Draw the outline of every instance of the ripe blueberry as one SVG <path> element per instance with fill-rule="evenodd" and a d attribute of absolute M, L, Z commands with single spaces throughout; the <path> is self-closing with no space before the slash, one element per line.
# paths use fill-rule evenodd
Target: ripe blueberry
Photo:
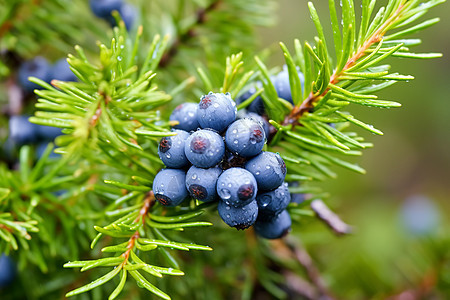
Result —
<path fill-rule="evenodd" d="M 257 122 L 263 127 L 266 139 L 268 139 L 270 131 L 270 125 L 267 120 L 260 115 L 253 112 L 248 112 L 242 116 L 245 118 L 248 118 L 253 120 Z"/>
<path fill-rule="evenodd" d="M 258 114 L 259 115 L 263 115 L 265 112 L 264 104 L 262 99 L 261 96 L 258 96 L 246 107 L 247 111 Z M 256 88 L 254 87 L 250 87 L 250 89 L 243 94 L 237 98 L 236 102 L 239 104 L 243 102 L 249 98 L 255 93 L 256 93 Z M 263 84 L 259 81 L 255 82 L 257 88 L 261 88 Z"/>
<path fill-rule="evenodd" d="M 213 201 L 218 200 L 216 189 L 216 185 L 218 177 L 223 172 L 219 167 L 205 169 L 199 168 L 192 166 L 188 171 L 186 175 L 186 187 L 192 197 L 201 201 L 205 202 L 209 202 Z"/>
<path fill-rule="evenodd" d="M 194 166 L 202 168 L 207 168 L 212 167 L 218 164 L 222 159 L 224 155 L 225 151 L 225 146 L 222 137 L 218 134 L 210 130 L 200 130 L 195 132 L 186 140 L 185 147 L 185 153 L 187 158 Z"/>
<path fill-rule="evenodd" d="M 31 60 L 24 62 L 20 67 L 18 73 L 18 82 L 21 86 L 26 92 L 33 92 L 34 89 L 42 89 L 42 87 L 34 83 L 30 82 L 28 78 L 32 76 L 40 79 L 46 82 L 50 82 L 50 71 L 51 67 L 47 60 L 43 57 L 38 56 Z"/>
<path fill-rule="evenodd" d="M 167 206 L 176 206 L 180 204 L 183 200 L 187 198 L 188 194 L 185 185 L 186 175 L 184 171 L 179 169 L 163 169 L 158 172 L 154 179 L 153 184 L 153 190 L 155 197 L 162 205 Z"/>
<path fill-rule="evenodd" d="M 164 137 L 160 140 L 158 150 L 158 154 L 160 158 L 167 167 L 172 168 L 181 168 L 188 165 L 190 163 L 186 157 L 184 149 L 186 140 L 191 136 L 186 131 L 180 130 L 172 130 L 178 134 L 177 135 Z"/>
<path fill-rule="evenodd" d="M 225 223 L 231 227 L 236 227 L 239 231 L 247 228 L 254 224 L 257 218 L 258 214 L 258 206 L 255 201 L 252 201 L 246 205 L 237 208 L 227 204 L 223 201 L 219 201 L 218 210 L 220 216 Z"/>
<path fill-rule="evenodd" d="M 244 165 L 246 169 L 253 174 L 258 184 L 259 191 L 267 191 L 272 190 L 280 186 L 284 180 L 287 172 L 285 163 L 279 154 L 270 152 L 263 152 L 251 159 Z"/>
<path fill-rule="evenodd" d="M 198 105 L 194 103 L 184 103 L 177 106 L 174 110 L 170 116 L 170 121 L 177 121 L 180 123 L 173 128 L 184 130 L 188 132 L 193 130 L 197 130 L 200 126 L 197 117 L 197 113 Z"/>
<path fill-rule="evenodd" d="M 16 273 L 16 268 L 14 263 L 9 257 L 4 254 L 3 253 L 0 257 L 0 288 L 2 288 L 6 287 L 14 280 Z"/>
<path fill-rule="evenodd" d="M 280 214 L 271 219 L 267 220 L 260 219 L 258 218 L 254 225 L 255 230 L 257 235 L 264 238 L 269 239 L 277 239 L 282 237 L 286 235 L 290 230 L 292 222 L 289 213 L 284 209 Z"/>
<path fill-rule="evenodd" d="M 61 128 L 49 126 L 37 125 L 36 127 L 37 133 L 39 138 L 43 140 L 50 141 L 54 140 L 57 137 L 62 134 L 62 132 Z"/>
<path fill-rule="evenodd" d="M 62 81 L 77 81 L 77 78 L 70 68 L 69 64 L 65 58 L 63 58 L 54 63 L 53 66 L 51 66 L 49 78 L 52 80 L 54 79 Z"/>
<path fill-rule="evenodd" d="M 266 139 L 264 130 L 262 126 L 257 122 L 251 119 L 244 118 L 236 121 L 231 124 L 228 128 L 226 132 L 225 138 L 225 142 L 229 150 L 243 157 L 251 157 L 256 155 L 260 153 L 264 145 Z"/>
<path fill-rule="evenodd" d="M 305 194 L 301 193 L 290 193 L 291 201 L 291 203 L 295 203 L 299 204 L 305 201 Z M 291 182 L 289 183 L 289 187 L 294 188 L 299 186 L 299 182 L 295 181 L 296 182 Z"/>
<path fill-rule="evenodd" d="M 259 210 L 259 214 L 258 218 L 266 220 L 270 219 L 282 212 L 289 204 L 291 199 L 287 183 L 283 183 L 275 190 L 263 193 L 259 193 L 256 198 L 258 204 Z"/>
<path fill-rule="evenodd" d="M 272 82 L 279 98 L 283 98 L 291 103 L 293 103 L 293 101 L 291 93 L 288 70 L 286 65 L 284 65 L 282 71 L 273 77 L 272 78 Z M 298 73 L 301 85 L 303 91 L 304 81 L 304 77 L 302 72 L 298 71 Z"/>
<path fill-rule="evenodd" d="M 225 94 L 221 93 L 210 93 L 201 97 L 201 100 L 198 106 L 198 119 L 199 123 L 202 128 L 210 128 L 220 132 L 224 131 L 231 123 L 235 121 L 237 112 L 236 105 L 234 101 L 231 98 L 229 93 Z"/>
<path fill-rule="evenodd" d="M 28 121 L 29 116 L 21 115 L 13 116 L 9 119 L 9 136 L 13 143 L 20 146 L 26 144 L 28 144 L 36 142 L 38 138 L 37 134 L 38 130 L 38 126 Z"/>
<path fill-rule="evenodd" d="M 255 199 L 258 191 L 256 180 L 252 174 L 246 170 L 241 168 L 231 168 L 224 171 L 219 177 L 217 183 L 217 192 L 220 198 L 227 204 L 236 207 L 241 207 L 248 204 Z"/>
<path fill-rule="evenodd" d="M 133 26 L 135 22 L 138 17 L 138 12 L 135 6 L 131 4 L 127 3 L 123 3 L 120 8 L 119 11 L 121 17 L 124 22 L 127 29 L 131 29 Z"/>

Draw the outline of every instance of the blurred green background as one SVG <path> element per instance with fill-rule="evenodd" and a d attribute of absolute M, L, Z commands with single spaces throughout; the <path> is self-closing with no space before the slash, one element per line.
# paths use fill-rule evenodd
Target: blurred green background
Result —
<path fill-rule="evenodd" d="M 422 39 L 422 44 L 416 47 L 412 52 L 440 52 L 444 55 L 441 59 L 420 60 L 393 58 L 388 61 L 393 71 L 414 76 L 416 80 L 406 83 L 399 83 L 379 93 L 379 98 L 401 102 L 403 107 L 399 109 L 374 109 L 354 106 L 352 111 L 363 120 L 367 120 L 384 132 L 384 136 L 376 136 L 362 132 L 375 147 L 366 151 L 358 161 L 367 171 L 367 175 L 358 175 L 345 170 L 338 170 L 339 178 L 323 184 L 331 196 L 328 200 L 329 205 L 347 222 L 355 227 L 355 235 L 345 237 L 337 237 L 323 230 L 324 226 L 320 223 L 300 234 L 334 293 L 340 299 L 385 299 L 388 295 L 395 299 L 450 299 L 450 232 L 449 228 L 450 204 L 450 21 L 450 3 L 446 2 L 431 11 L 428 17 L 440 17 L 442 22 L 413 36 Z M 273 41 L 282 41 L 292 49 L 294 39 L 312 41 L 316 32 L 308 11 L 306 0 L 281 0 L 279 4 L 279 19 L 276 27 L 261 30 L 264 45 L 277 49 Z M 324 25 L 329 22 L 328 1 L 313 1 Z M 273 57 L 272 65 L 283 64 L 282 54 L 279 50 Z M 423 232 L 418 233 L 414 226 L 429 227 Z M 388 1 L 378 1 L 383 4 Z"/>

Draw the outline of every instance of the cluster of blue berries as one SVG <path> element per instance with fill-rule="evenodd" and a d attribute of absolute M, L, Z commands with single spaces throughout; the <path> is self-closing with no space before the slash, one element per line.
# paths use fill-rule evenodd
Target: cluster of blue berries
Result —
<path fill-rule="evenodd" d="M 116 21 L 112 15 L 112 11 L 118 11 L 127 28 L 130 29 L 133 25 L 138 16 L 138 12 L 135 6 L 131 4 L 127 3 L 122 0 L 89 0 L 90 6 L 92 11 L 96 16 L 105 20 L 112 26 L 117 26 Z"/>
<path fill-rule="evenodd" d="M 35 77 L 40 79 L 48 83 L 54 79 L 62 81 L 76 81 L 77 78 L 72 71 L 71 71 L 66 59 L 64 58 L 57 61 L 53 64 L 49 63 L 44 57 L 38 56 L 22 63 L 18 71 L 18 75 L 17 80 L 20 85 L 25 92 L 30 93 L 37 89 L 41 89 L 42 87 L 29 81 L 28 78 L 31 77 Z"/>
<path fill-rule="evenodd" d="M 170 120 L 178 122 L 173 129 L 176 135 L 161 138 L 158 149 L 159 156 L 167 168 L 161 170 L 155 177 L 153 184 L 153 191 L 156 199 L 164 206 L 177 206 L 189 196 L 203 202 L 219 201 L 218 206 L 219 215 L 227 225 L 240 229 L 245 229 L 253 225 L 258 235 L 271 239 L 280 238 L 290 230 L 291 220 L 286 208 L 291 200 L 287 185 L 284 181 L 286 174 L 286 165 L 278 153 L 262 151 L 268 134 L 268 123 L 258 115 L 251 114 L 238 119 L 236 105 L 228 93 L 210 93 L 202 97 L 199 104 L 185 103 L 178 106 L 170 116 Z"/>

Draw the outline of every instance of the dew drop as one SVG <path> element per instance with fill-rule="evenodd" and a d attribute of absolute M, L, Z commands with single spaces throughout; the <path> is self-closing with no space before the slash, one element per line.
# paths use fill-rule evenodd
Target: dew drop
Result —
<path fill-rule="evenodd" d="M 225 210 L 230 210 L 232 208 L 229 206 L 224 207 L 227 209 Z"/>
<path fill-rule="evenodd" d="M 166 153 L 165 157 L 166 155 L 166 158 L 170 159 L 171 158 L 171 154 L 170 153 Z"/>
<path fill-rule="evenodd" d="M 194 173 L 191 178 L 194 180 L 197 178 L 197 174 L 195 173 Z"/>
<path fill-rule="evenodd" d="M 227 214 L 226 217 L 229 218 L 230 218 L 230 214 Z"/>
<path fill-rule="evenodd" d="M 268 169 L 272 168 L 268 165 L 266 167 L 266 169 L 270 170 Z"/>
<path fill-rule="evenodd" d="M 260 199 L 260 203 L 259 203 L 262 207 L 266 207 L 271 201 L 271 197 L 268 195 L 263 195 Z"/>
<path fill-rule="evenodd" d="M 237 145 L 238 144 L 238 140 L 235 140 L 233 143 Z"/>
<path fill-rule="evenodd" d="M 220 189 L 220 194 L 219 196 L 223 199 L 229 199 L 231 198 L 231 194 L 229 190 L 225 188 L 221 188 L 223 189 Z"/>
<path fill-rule="evenodd" d="M 218 103 L 214 103 L 213 107 L 214 106 L 216 108 L 220 107 L 219 106 L 219 104 Z"/>
<path fill-rule="evenodd" d="M 235 129 L 231 132 L 234 134 L 238 133 L 237 132 L 237 130 Z"/>
<path fill-rule="evenodd" d="M 260 172 L 258 171 L 254 174 L 256 175 L 260 175 Z"/>

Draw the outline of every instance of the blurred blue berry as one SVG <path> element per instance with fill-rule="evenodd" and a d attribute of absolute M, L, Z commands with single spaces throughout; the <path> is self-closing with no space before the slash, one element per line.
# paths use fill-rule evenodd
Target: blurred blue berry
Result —
<path fill-rule="evenodd" d="M 272 218 L 267 220 L 258 218 L 254 225 L 255 231 L 258 236 L 268 239 L 277 239 L 282 237 L 286 235 L 290 231 L 292 222 L 289 214 L 285 209 L 279 214 Z"/>
<path fill-rule="evenodd" d="M 231 227 L 234 227 L 239 230 L 242 230 L 247 228 L 254 224 L 258 216 L 258 206 L 255 201 L 252 201 L 246 205 L 239 207 L 234 207 L 229 205 L 222 201 L 220 201 L 218 207 L 218 211 L 220 216 L 225 223 Z"/>
<path fill-rule="evenodd" d="M 411 234 L 421 236 L 428 235 L 436 231 L 437 227 L 438 228 L 440 216 L 439 211 L 434 202 L 427 197 L 418 195 L 416 195 L 406 199 L 401 209 L 401 218 L 403 225 Z"/>
<path fill-rule="evenodd" d="M 11 259 L 11 258 L 7 256 L 3 253 L 0 257 L 0 289 L 6 287 L 11 284 L 14 279 L 16 275 L 16 267 L 14 263 Z"/>
<path fill-rule="evenodd" d="M 303 193 L 290 193 L 291 201 L 291 203 L 295 203 L 299 204 L 305 201 L 305 194 Z M 289 183 L 289 187 L 292 188 L 298 187 L 301 184 L 297 181 L 295 181 Z"/>
<path fill-rule="evenodd" d="M 198 106 L 198 122 L 202 128 L 210 128 L 220 132 L 224 131 L 231 123 L 235 121 L 237 112 L 236 105 L 234 101 L 231 98 L 229 93 L 225 94 L 221 93 L 210 93 L 201 97 L 201 100 Z"/>
<path fill-rule="evenodd" d="M 66 59 L 64 58 L 57 61 L 51 66 L 49 79 L 52 80 L 54 79 L 62 81 L 77 81 L 77 77 L 76 76 L 72 71 Z"/>
<path fill-rule="evenodd" d="M 114 10 L 119 11 L 124 1 L 120 0 L 90 0 L 89 2 L 92 12 L 98 17 L 109 20 L 109 19 L 113 19 L 111 14 Z"/>
<path fill-rule="evenodd" d="M 50 73 L 51 67 L 48 61 L 43 57 L 38 56 L 33 59 L 22 63 L 18 71 L 18 82 L 23 89 L 27 92 L 33 92 L 34 89 L 42 89 L 42 87 L 34 83 L 30 82 L 28 78 L 32 76 L 40 79 L 46 82 L 50 82 Z"/>
<path fill-rule="evenodd" d="M 198 121 L 197 114 L 198 104 L 192 103 L 184 103 L 177 106 L 174 110 L 170 116 L 170 121 L 177 121 L 180 123 L 173 128 L 184 130 L 188 132 L 190 131 L 197 130 L 200 126 Z"/>
<path fill-rule="evenodd" d="M 53 141 L 54 139 L 62 134 L 62 129 L 57 127 L 50 126 L 36 125 L 37 135 L 38 133 L 38 138 L 43 140 L 46 141 Z"/>
<path fill-rule="evenodd" d="M 267 220 L 272 218 L 282 212 L 287 207 L 291 200 L 290 194 L 288 188 L 288 183 L 283 183 L 276 189 L 272 191 L 257 194 L 256 200 L 258 204 L 259 212 L 259 219 Z"/>
<path fill-rule="evenodd" d="M 134 5 L 127 3 L 123 3 L 119 10 L 119 12 L 123 21 L 124 21 L 125 25 L 128 30 L 132 28 L 138 18 L 138 13 L 137 9 Z"/>
<path fill-rule="evenodd" d="M 14 144 L 19 146 L 36 142 L 38 139 L 38 125 L 32 123 L 28 121 L 29 116 L 21 115 L 12 116 L 9 120 L 9 137 Z"/>
<path fill-rule="evenodd" d="M 179 169 L 163 169 L 158 172 L 154 179 L 153 184 L 153 190 L 155 197 L 162 205 L 167 206 L 177 206 L 184 200 L 188 197 L 188 193 L 185 186 L 186 175 L 184 171 Z"/>
<path fill-rule="evenodd" d="M 199 168 L 192 166 L 188 171 L 186 175 L 186 187 L 192 197 L 201 201 L 206 202 L 211 202 L 219 199 L 217 194 L 216 186 L 219 175 L 223 172 L 219 167 L 205 169 Z"/>
<path fill-rule="evenodd" d="M 255 199 L 258 191 L 257 183 L 254 177 L 251 173 L 246 170 L 242 168 L 231 168 L 224 171 L 219 177 L 217 183 L 217 192 L 220 198 L 228 205 L 236 207 L 241 207 L 248 204 Z"/>
<path fill-rule="evenodd" d="M 260 153 L 265 143 L 266 138 L 264 130 L 262 126 L 258 122 L 251 119 L 244 118 L 236 121 L 231 124 L 228 128 L 226 132 L 225 138 L 225 142 L 229 150 L 243 157 L 251 157 L 256 155 Z"/>
<path fill-rule="evenodd" d="M 190 136 L 188 132 L 181 130 L 172 130 L 177 133 L 177 135 L 164 137 L 160 140 L 158 150 L 158 154 L 160 158 L 165 165 L 170 168 L 181 168 L 187 166 L 189 162 L 185 154 L 185 142 Z"/>
<path fill-rule="evenodd" d="M 279 154 L 270 152 L 263 152 L 251 159 L 245 164 L 245 169 L 246 169 L 253 174 L 258 184 L 259 191 L 267 191 L 272 190 L 280 186 L 284 180 L 287 172 L 285 163 Z"/>
<path fill-rule="evenodd" d="M 225 151 L 225 146 L 222 137 L 218 134 L 210 130 L 199 130 L 191 134 L 192 135 L 186 140 L 185 147 L 185 153 L 187 158 L 194 166 L 202 168 L 207 168 L 212 167 L 218 164 L 222 159 L 224 155 Z"/>

